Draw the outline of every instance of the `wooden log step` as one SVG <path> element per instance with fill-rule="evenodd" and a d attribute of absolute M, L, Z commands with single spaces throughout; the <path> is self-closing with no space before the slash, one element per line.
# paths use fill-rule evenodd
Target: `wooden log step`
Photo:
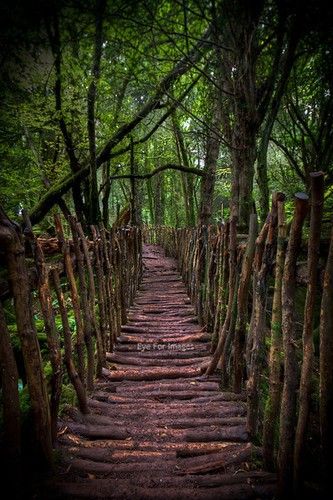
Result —
<path fill-rule="evenodd" d="M 197 400 L 187 402 L 185 407 L 181 400 L 177 402 L 170 402 L 162 404 L 158 404 L 158 402 L 147 402 L 144 407 L 138 407 L 134 399 L 133 402 L 119 405 L 118 409 L 120 415 L 126 416 L 130 411 L 132 415 L 138 416 L 147 415 L 150 409 L 153 410 L 155 415 L 178 415 L 181 407 L 182 415 L 187 415 L 203 417 L 206 415 L 209 416 L 217 416 L 224 417 L 233 415 L 236 416 L 244 416 L 246 413 L 246 405 L 234 402 L 223 402 L 213 403 L 208 407 L 204 408 L 202 404 L 197 402 Z M 100 408 L 106 416 L 115 414 L 115 405 L 92 399 L 88 399 L 88 405 L 93 408 Z M 130 414 L 128 418 L 132 418 Z"/>
<path fill-rule="evenodd" d="M 202 392 L 186 390 L 181 391 L 177 391 L 157 390 L 159 389 L 142 392 L 135 393 L 135 400 L 141 400 L 147 402 L 147 400 L 162 400 L 166 399 L 181 400 L 190 400 L 195 399 L 198 401 L 202 401 L 202 394 L 206 395 L 212 393 L 208 391 L 202 391 Z M 101 401 L 105 401 L 111 403 L 127 403 L 133 400 L 133 393 L 129 395 L 124 395 L 127 393 L 112 393 L 96 391 L 93 397 Z M 206 399 L 209 400 L 208 396 Z"/>
<path fill-rule="evenodd" d="M 174 379 L 171 381 L 167 379 L 165 380 L 162 379 L 157 381 L 141 381 L 137 382 L 133 381 L 120 381 L 112 382 L 114 381 L 100 382 L 96 383 L 96 390 L 103 390 L 109 392 L 142 392 L 153 389 L 176 390 L 185 390 L 190 388 L 192 390 L 203 390 L 216 391 L 220 388 L 218 382 L 211 381 L 207 381 L 207 379 L 199 378 L 194 379 Z M 227 400 L 229 394 L 230 394 L 233 399 L 234 393 L 225 393 Z"/>
<path fill-rule="evenodd" d="M 119 440 L 125 439 L 131 436 L 130 435 L 127 430 L 120 428 L 115 428 L 114 426 L 100 425 L 92 426 L 71 422 L 67 424 L 70 431 L 89 438 L 90 439 L 99 439 L 103 438 Z"/>
<path fill-rule="evenodd" d="M 171 383 L 169 380 L 147 381 L 143 381 L 139 383 L 123 382 L 119 383 L 115 388 L 116 392 L 125 392 L 127 393 L 140 391 L 141 393 L 152 390 L 160 390 L 177 391 L 190 389 L 194 391 L 215 391 L 219 390 L 219 384 L 216 382 L 212 382 L 198 379 L 194 380 L 189 380 L 174 379 Z M 226 396 L 226 401 L 228 398 L 228 393 L 224 393 Z M 233 393 L 229 393 L 234 397 Z"/>
<path fill-rule="evenodd" d="M 185 378 L 197 376 L 201 374 L 200 368 L 186 367 L 179 367 L 169 368 L 159 367 L 154 369 L 152 368 L 141 367 L 137 370 L 133 369 L 129 370 L 119 370 L 111 371 L 104 368 L 102 371 L 103 375 L 111 380 L 153 380 L 175 378 L 183 377 Z"/>
<path fill-rule="evenodd" d="M 102 476 L 107 475 L 107 476 L 123 473 L 129 474 L 134 473 L 144 473 L 147 475 L 153 474 L 153 471 L 168 470 L 170 471 L 174 469 L 177 464 L 176 459 L 172 459 L 156 460 L 152 462 L 145 462 L 139 461 L 126 463 L 108 463 L 78 458 L 68 458 L 66 461 L 71 470 L 78 470 L 76 471 Z"/>
<path fill-rule="evenodd" d="M 207 356 L 203 357 L 195 357 L 186 359 L 186 358 L 170 360 L 171 359 L 155 359 L 154 357 L 148 358 L 138 358 L 138 357 L 122 355 L 118 353 L 107 353 L 106 356 L 107 361 L 123 365 L 152 366 L 162 366 L 189 365 L 199 363 L 208 363 L 211 358 Z"/>
<path fill-rule="evenodd" d="M 187 343 L 202 342 L 206 342 L 210 340 L 210 335 L 202 333 L 184 334 L 176 336 L 170 332 L 170 336 L 162 335 L 157 334 L 153 336 L 151 335 L 122 335 L 117 338 L 119 343 L 131 343 L 140 344 L 149 343 L 153 343 L 157 341 L 160 343 Z"/>
<path fill-rule="evenodd" d="M 67 498 L 82 499 L 80 498 L 112 500 L 132 498 L 150 500 L 187 500 L 190 498 L 197 500 L 211 500 L 215 499 L 232 500 L 239 500 L 272 499 L 275 492 L 275 486 L 271 484 L 264 485 L 248 484 L 232 484 L 206 489 L 208 490 L 197 489 L 193 486 L 183 486 L 177 485 L 177 487 L 157 486 L 155 481 L 144 486 L 138 486 L 125 480 L 115 482 L 113 479 L 91 479 L 86 482 L 70 482 L 63 484 L 59 483 L 54 486 L 53 496 L 48 500 Z"/>
<path fill-rule="evenodd" d="M 160 358 L 170 359 L 171 358 L 186 358 L 202 356 L 206 356 L 210 351 L 210 343 L 197 343 L 193 345 L 187 345 L 185 350 L 183 345 L 175 345 L 172 349 L 164 350 L 160 351 L 154 350 L 139 351 L 136 344 L 117 344 L 116 348 L 116 352 L 124 353 L 128 352 L 132 353 L 135 352 L 137 357 Z M 208 380 L 212 380 L 211 375 Z"/>
<path fill-rule="evenodd" d="M 241 425 L 225 427 L 224 428 L 216 426 L 216 429 L 210 429 L 207 425 L 205 429 L 203 426 L 200 430 L 190 430 L 186 431 L 185 439 L 188 441 L 208 441 L 208 442 L 217 440 L 220 441 L 229 441 L 244 442 L 248 441 L 249 437 L 247 432 L 245 426 Z"/>
<path fill-rule="evenodd" d="M 260 457 L 262 456 L 262 450 L 249 443 L 240 448 L 238 447 L 231 447 L 216 453 L 214 453 L 207 455 L 188 458 L 183 459 L 180 466 L 179 474 L 199 474 L 215 471 L 231 465 L 238 464 L 250 460 L 255 456 Z"/>
<path fill-rule="evenodd" d="M 94 461 L 95 462 L 120 463 L 140 462 L 152 462 L 158 460 L 176 460 L 177 454 L 175 450 L 165 450 L 161 451 L 153 450 L 138 450 L 134 449 L 130 450 L 127 449 L 123 450 L 105 447 L 91 447 L 71 446 L 67 448 L 68 455 Z"/>
<path fill-rule="evenodd" d="M 242 472 L 223 474 L 214 474 L 196 475 L 194 479 L 196 486 L 203 488 L 220 486 L 228 484 L 238 484 L 242 483 L 247 484 L 261 484 L 259 485 L 268 484 L 275 484 L 277 479 L 276 473 L 272 473 L 263 471 L 250 471 L 248 472 Z"/>

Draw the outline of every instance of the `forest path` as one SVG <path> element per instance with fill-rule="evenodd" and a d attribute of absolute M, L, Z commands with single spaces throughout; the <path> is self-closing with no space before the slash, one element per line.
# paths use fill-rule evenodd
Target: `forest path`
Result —
<path fill-rule="evenodd" d="M 209 336 L 200 329 L 174 259 L 165 257 L 164 252 L 160 247 L 145 244 L 143 254 L 144 272 L 143 279 L 134 304 L 129 311 L 129 321 L 122 329 L 115 352 L 108 355 L 109 369 L 104 369 L 104 379 L 99 381 L 89 401 L 91 413 L 84 417 L 74 410 L 61 423 L 59 442 L 62 457 L 60 471 L 52 485 L 52 493 L 47 498 L 164 499 L 244 499 L 272 498 L 275 486 L 275 475 L 257 470 L 262 451 L 249 442 L 245 427 L 246 405 L 242 396 L 219 391 L 218 377 L 202 378 L 202 365 L 207 364 L 210 351 Z"/>

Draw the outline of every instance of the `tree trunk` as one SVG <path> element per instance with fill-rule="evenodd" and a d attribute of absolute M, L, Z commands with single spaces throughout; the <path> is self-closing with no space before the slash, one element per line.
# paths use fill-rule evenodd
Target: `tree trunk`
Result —
<path fill-rule="evenodd" d="M 186 227 L 195 227 L 195 217 L 194 194 L 194 190 L 193 179 L 191 175 L 182 174 L 182 183 L 184 196 L 186 219 Z M 189 167 L 190 163 L 183 135 L 180 128 L 177 118 L 176 111 L 172 115 L 172 119 L 173 127 L 176 143 L 178 153 L 179 163 L 183 164 L 185 167 Z"/>
<path fill-rule="evenodd" d="M 308 210 L 308 196 L 302 193 L 295 194 L 295 210 L 290 232 L 283 276 L 282 291 L 282 324 L 284 355 L 284 381 L 281 405 L 280 422 L 280 436 L 278 458 L 278 485 L 279 493 L 282 498 L 292 497 L 292 483 L 294 438 L 296 419 L 296 402 L 298 382 L 296 351 L 296 334 L 295 329 L 294 306 L 296 283 L 296 270 L 297 258 L 300 251 L 302 239 L 302 229 L 304 220 Z"/>
<path fill-rule="evenodd" d="M 159 174 L 157 175 L 155 183 L 155 224 L 158 226 L 162 226 L 164 223 L 164 206 L 163 201 L 164 197 L 162 192 L 164 188 L 164 174 Z"/>
<path fill-rule="evenodd" d="M 110 160 L 105 163 L 105 164 L 103 168 L 103 181 L 104 187 L 102 193 L 102 218 L 104 226 L 107 228 L 109 227 L 109 201 L 111 190 L 111 181 L 110 177 L 111 173 L 110 168 Z"/>
<path fill-rule="evenodd" d="M 215 90 L 212 101 L 212 118 L 208 132 L 208 136 L 206 149 L 205 166 L 205 171 L 206 175 L 203 178 L 201 184 L 201 202 L 199 218 L 200 225 L 208 225 L 211 221 L 214 197 L 215 180 L 217 163 L 219 152 L 221 139 L 220 134 L 222 114 L 221 113 L 220 89 Z"/>
<path fill-rule="evenodd" d="M 301 488 L 304 478 L 303 464 L 304 448 L 307 433 L 307 429 L 311 391 L 311 385 L 313 358 L 314 354 L 313 337 L 313 326 L 315 303 L 317 288 L 318 272 L 319 250 L 321 230 L 321 225 L 324 197 L 324 176 L 323 172 L 315 172 L 310 174 L 311 180 L 311 204 L 310 231 L 308 245 L 308 256 L 307 261 L 308 277 L 307 292 L 304 313 L 303 340 L 303 356 L 299 395 L 299 412 L 295 439 L 294 462 L 294 489 L 296 496 L 301 494 Z"/>
<path fill-rule="evenodd" d="M 134 176 L 138 174 L 138 167 L 135 161 L 134 152 L 133 138 L 131 137 L 130 163 L 131 173 L 132 176 L 130 180 L 131 184 L 131 225 L 136 226 L 141 225 L 141 219 L 140 198 L 140 192 L 138 188 L 138 182 Z"/>
<path fill-rule="evenodd" d="M 97 85 L 100 75 L 100 68 L 103 44 L 103 18 L 106 5 L 106 0 L 98 0 L 96 8 L 95 31 L 94 53 L 92 67 L 92 79 L 88 90 L 87 103 L 87 121 L 89 145 L 90 163 L 89 184 L 89 224 L 97 224 L 100 220 L 99 193 L 98 195 L 97 174 L 96 149 L 95 111 L 96 96 L 97 90 Z"/>

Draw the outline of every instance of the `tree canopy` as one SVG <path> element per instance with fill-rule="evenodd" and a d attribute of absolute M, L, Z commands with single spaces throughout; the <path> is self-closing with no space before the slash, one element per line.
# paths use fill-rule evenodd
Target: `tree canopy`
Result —
<path fill-rule="evenodd" d="M 131 2 L 98 0 L 87 3 L 79 0 L 56 2 L 21 2 L 17 0 L 2 6 L 1 95 L 1 203 L 12 216 L 17 216 L 23 208 L 29 212 L 32 222 L 46 229 L 49 216 L 58 205 L 65 213 L 74 212 L 84 225 L 103 221 L 108 227 L 123 209 L 130 207 L 133 222 L 160 223 L 181 226 L 218 221 L 228 213 L 237 218 L 240 226 L 247 227 L 250 213 L 255 210 L 264 219 L 268 211 L 270 191 L 282 191 L 289 195 L 298 190 L 308 190 L 310 171 L 323 170 L 326 176 L 328 209 L 333 170 L 332 123 L 332 8 L 324 8 L 322 2 L 225 0 L 212 1 L 180 0 Z"/>

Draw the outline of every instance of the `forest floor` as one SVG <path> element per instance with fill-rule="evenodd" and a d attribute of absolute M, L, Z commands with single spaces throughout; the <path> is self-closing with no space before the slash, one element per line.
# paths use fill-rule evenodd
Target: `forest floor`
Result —
<path fill-rule="evenodd" d="M 247 499 L 274 498 L 275 475 L 261 470 L 261 449 L 249 442 L 245 427 L 246 404 L 244 395 L 221 392 L 217 375 L 205 379 L 201 374 L 209 359 L 210 351 L 209 335 L 200 328 L 183 283 L 178 273 L 176 260 L 164 256 L 162 248 L 145 244 L 143 256 L 144 270 L 143 279 L 134 304 L 130 309 L 127 324 L 123 326 L 114 353 L 108 355 L 108 365 L 89 400 L 90 414 L 84 417 L 75 409 L 69 410 L 59 425 L 59 461 L 56 475 L 45 487 L 42 498 L 137 499 Z"/>

